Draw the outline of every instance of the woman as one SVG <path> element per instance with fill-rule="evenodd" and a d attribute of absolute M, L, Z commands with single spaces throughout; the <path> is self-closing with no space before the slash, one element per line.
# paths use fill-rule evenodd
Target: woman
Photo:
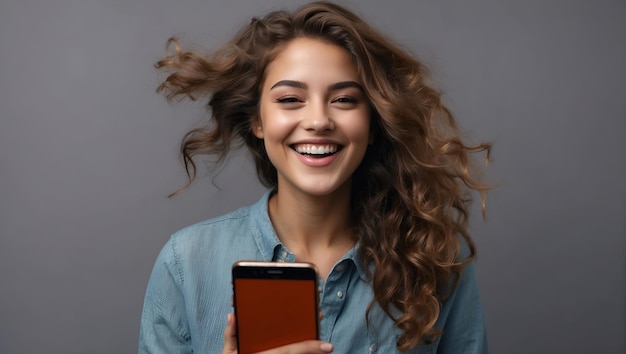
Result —
<path fill-rule="evenodd" d="M 487 353 L 484 324 L 473 263 L 475 249 L 467 229 L 469 190 L 484 192 L 488 189 L 474 178 L 468 153 L 490 149 L 487 144 L 470 147 L 461 142 L 453 117 L 429 83 L 424 66 L 349 11 L 329 2 L 310 3 L 294 12 L 274 12 L 250 22 L 232 41 L 209 57 L 183 51 L 174 39 L 175 54 L 156 64 L 171 74 L 159 88 L 170 99 L 208 97 L 213 122 L 186 135 L 181 148 L 191 183 L 197 175 L 193 158 L 201 154 L 215 155 L 222 162 L 231 146 L 244 143 L 253 155 L 259 178 L 270 189 L 256 204 L 184 229 L 174 234 L 157 259 L 146 293 L 140 336 L 140 353 L 237 352 L 235 326 L 231 310 L 230 266 L 239 259 L 285 262 L 301 261 L 314 263 L 321 274 L 320 310 L 320 340 L 295 343 L 267 353 L 327 353 L 392 352 Z"/>

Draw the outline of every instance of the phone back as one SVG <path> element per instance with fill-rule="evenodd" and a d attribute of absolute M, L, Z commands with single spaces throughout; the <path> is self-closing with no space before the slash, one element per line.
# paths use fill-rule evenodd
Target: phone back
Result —
<path fill-rule="evenodd" d="M 253 353 L 300 341 L 318 338 L 318 310 L 317 287 L 317 273 L 313 265 L 305 263 L 295 263 L 239 262 L 233 266 L 234 305 L 237 322 L 238 348 L 240 354 Z"/>

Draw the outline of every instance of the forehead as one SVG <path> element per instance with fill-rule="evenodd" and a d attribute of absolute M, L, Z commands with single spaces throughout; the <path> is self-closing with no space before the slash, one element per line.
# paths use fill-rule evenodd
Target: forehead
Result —
<path fill-rule="evenodd" d="M 356 68 L 348 52 L 340 46 L 322 40 L 304 37 L 293 39 L 284 46 L 266 68 L 264 87 L 270 87 L 276 82 L 282 80 L 295 80 L 304 82 L 309 85 L 322 84 L 326 85 L 342 81 L 354 81 L 359 82 Z"/>

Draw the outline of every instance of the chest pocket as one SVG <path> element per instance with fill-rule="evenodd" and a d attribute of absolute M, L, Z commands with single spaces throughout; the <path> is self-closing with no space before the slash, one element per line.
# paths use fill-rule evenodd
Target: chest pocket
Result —
<path fill-rule="evenodd" d="M 397 349 L 396 343 L 402 332 L 402 331 L 395 326 L 392 319 L 390 319 L 378 305 L 375 305 L 369 314 L 369 319 L 367 329 L 368 349 L 367 354 L 373 354 L 400 353 Z"/>
<path fill-rule="evenodd" d="M 420 345 L 407 351 L 403 352 L 398 351 L 396 344 L 400 336 L 400 332 L 396 335 L 388 337 L 384 337 L 376 336 L 372 334 L 369 335 L 369 339 L 370 345 L 367 352 L 369 354 L 379 353 L 380 354 L 394 353 L 405 354 L 435 354 L 437 351 L 438 341 L 428 345 Z"/>
<path fill-rule="evenodd" d="M 384 354 L 391 353 L 414 354 L 435 354 L 437 351 L 439 340 L 436 341 L 428 345 L 420 345 L 407 351 L 403 352 L 398 351 L 397 346 L 397 342 L 402 334 L 402 331 L 394 325 L 392 320 L 381 310 L 377 307 L 370 315 L 370 325 L 368 329 L 368 337 L 369 343 L 368 354 Z M 377 326 L 372 324 L 383 324 Z"/>

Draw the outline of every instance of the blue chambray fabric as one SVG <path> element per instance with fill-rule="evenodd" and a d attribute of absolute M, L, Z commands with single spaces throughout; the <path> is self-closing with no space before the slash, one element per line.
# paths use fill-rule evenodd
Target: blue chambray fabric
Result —
<path fill-rule="evenodd" d="M 228 313 L 232 311 L 231 265 L 238 260 L 253 260 L 295 262 L 295 256 L 281 244 L 270 221 L 267 209 L 270 190 L 256 204 L 185 228 L 175 233 L 163 248 L 156 261 L 147 287 L 141 321 L 139 344 L 139 353 L 220 353 L 223 345 L 223 334 Z M 334 353 L 397 353 L 396 342 L 401 332 L 378 306 L 370 312 L 369 327 L 364 316 L 373 294 L 358 256 L 357 245 L 343 256 L 335 265 L 325 282 L 321 283 L 320 308 L 324 315 L 320 323 L 320 339 L 331 342 L 334 346 Z M 442 337 L 432 344 L 418 347 L 405 353 L 488 353 L 483 314 L 473 262 L 464 269 L 458 286 L 442 304 L 441 314 L 435 325 L 444 331 Z"/>

